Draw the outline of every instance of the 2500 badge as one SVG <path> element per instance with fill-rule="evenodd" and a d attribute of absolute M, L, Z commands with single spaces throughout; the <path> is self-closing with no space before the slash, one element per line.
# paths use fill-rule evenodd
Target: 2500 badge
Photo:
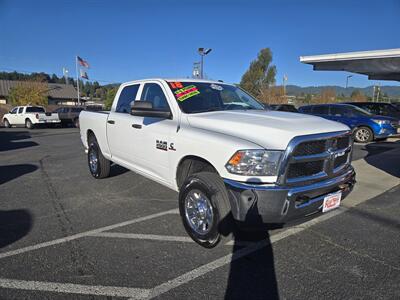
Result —
<path fill-rule="evenodd" d="M 168 150 L 172 151 L 176 151 L 176 149 L 174 147 L 174 143 L 170 143 L 169 148 L 168 145 L 167 141 L 157 140 L 156 141 L 156 148 L 164 151 L 168 151 Z"/>

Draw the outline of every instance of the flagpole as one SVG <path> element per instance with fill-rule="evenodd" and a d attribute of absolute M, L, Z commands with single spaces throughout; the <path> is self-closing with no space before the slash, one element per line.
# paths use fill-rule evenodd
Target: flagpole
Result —
<path fill-rule="evenodd" d="M 79 77 L 78 62 L 78 56 L 74 57 L 76 58 L 76 71 L 77 87 L 78 105 L 80 105 L 80 94 L 79 89 L 80 91 L 79 84 Z"/>

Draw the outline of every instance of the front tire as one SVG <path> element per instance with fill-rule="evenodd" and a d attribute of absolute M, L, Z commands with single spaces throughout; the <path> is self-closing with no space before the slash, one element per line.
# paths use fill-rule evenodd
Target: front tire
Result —
<path fill-rule="evenodd" d="M 25 122 L 25 127 L 28 129 L 33 129 L 34 127 L 34 126 L 31 120 L 30 119 L 26 119 Z"/>
<path fill-rule="evenodd" d="M 88 162 L 89 170 L 93 177 L 97 179 L 100 179 L 108 177 L 110 173 L 110 161 L 105 158 L 102 153 L 96 139 L 94 138 L 93 138 L 89 140 L 88 158 Z"/>
<path fill-rule="evenodd" d="M 354 132 L 354 140 L 359 143 L 366 143 L 371 142 L 374 138 L 373 133 L 371 129 L 367 127 L 358 127 Z"/>
<path fill-rule="evenodd" d="M 225 237 L 234 231 L 234 223 L 232 215 L 227 191 L 222 179 L 218 174 L 209 172 L 201 172 L 188 177 L 182 186 L 179 196 L 179 209 L 183 224 L 189 236 L 197 243 L 206 248 L 213 248 Z"/>
<path fill-rule="evenodd" d="M 5 128 L 11 128 L 11 125 L 7 119 L 4 119 L 4 124 Z"/>

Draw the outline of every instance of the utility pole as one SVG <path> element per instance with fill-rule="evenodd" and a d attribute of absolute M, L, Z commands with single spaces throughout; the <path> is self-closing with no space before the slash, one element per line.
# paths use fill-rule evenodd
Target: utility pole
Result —
<path fill-rule="evenodd" d="M 345 87 L 347 90 L 348 86 L 348 82 L 349 78 L 353 77 L 353 75 L 348 75 L 346 78 L 346 83 Z"/>
<path fill-rule="evenodd" d="M 69 83 L 68 78 L 69 70 L 67 68 L 63 67 L 63 75 L 65 79 L 66 84 L 68 85 Z"/>
<path fill-rule="evenodd" d="M 75 57 L 76 63 L 76 72 L 77 88 L 77 93 L 78 101 L 78 105 L 80 105 L 80 95 L 79 80 L 79 75 L 78 60 L 78 56 Z"/>
<path fill-rule="evenodd" d="M 288 79 L 287 75 L 284 75 L 283 78 L 283 95 L 286 102 L 288 102 L 286 98 L 286 83 Z"/>

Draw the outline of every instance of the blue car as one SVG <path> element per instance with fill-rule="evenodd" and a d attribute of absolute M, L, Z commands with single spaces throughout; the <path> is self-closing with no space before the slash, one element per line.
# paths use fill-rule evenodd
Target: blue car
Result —
<path fill-rule="evenodd" d="M 343 123 L 350 127 L 354 133 L 354 138 L 356 142 L 365 143 L 375 140 L 382 140 L 394 135 L 397 135 L 400 125 L 400 121 L 394 118 L 385 116 L 374 115 L 356 106 L 347 104 L 324 104 L 322 105 L 311 105 L 300 107 L 298 112 L 319 116 L 331 120 Z"/>

